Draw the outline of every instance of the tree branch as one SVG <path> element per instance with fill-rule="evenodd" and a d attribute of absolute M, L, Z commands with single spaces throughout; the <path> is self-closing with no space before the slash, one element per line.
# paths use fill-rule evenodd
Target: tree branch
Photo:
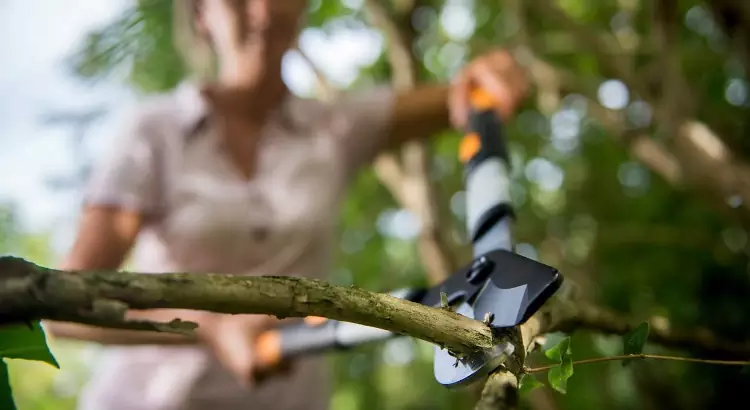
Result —
<path fill-rule="evenodd" d="M 546 334 L 557 332 L 572 333 L 577 331 L 588 330 L 609 334 L 623 335 L 633 330 L 641 321 L 629 319 L 608 310 L 582 302 L 560 297 L 556 297 L 551 300 L 534 316 L 518 328 L 518 338 L 516 344 L 515 356 L 508 361 L 512 364 L 500 369 L 488 379 L 477 409 L 511 410 L 517 408 L 517 387 L 520 376 L 524 371 L 523 365 L 527 353 L 535 347 L 537 338 Z M 706 354 L 745 360 L 750 356 L 750 341 L 741 342 L 724 340 L 708 330 L 700 328 L 688 329 L 673 329 L 662 320 L 654 319 L 650 321 L 651 327 L 649 341 L 667 347 L 700 351 Z"/>
<path fill-rule="evenodd" d="M 519 399 L 518 388 L 518 377 L 510 372 L 502 371 L 490 375 L 483 389 L 481 397 L 474 410 L 506 410 L 518 408 Z"/>
<path fill-rule="evenodd" d="M 653 318 L 649 320 L 650 326 L 649 341 L 667 347 L 680 349 L 700 351 L 708 355 L 742 359 L 750 358 L 750 341 L 741 342 L 725 340 L 705 328 L 673 328 L 664 318 Z M 566 302 L 555 305 L 564 312 L 553 323 L 548 331 L 558 332 L 568 332 L 588 330 L 609 334 L 624 335 L 633 330 L 641 321 L 628 319 L 614 312 L 582 302 Z"/>
<path fill-rule="evenodd" d="M 19 258 L 1 257 L 0 262 L 0 325 L 45 319 L 114 328 L 179 332 L 190 332 L 195 325 L 177 320 L 164 324 L 126 321 L 126 310 L 169 309 L 201 310 L 229 314 L 265 314 L 286 317 L 320 316 L 382 329 L 421 339 L 456 352 L 467 353 L 492 347 L 500 341 L 508 341 L 514 345 L 514 355 L 488 380 L 478 405 L 478 409 L 493 408 L 513 409 L 517 404 L 518 377 L 523 373 L 527 352 L 537 345 L 536 339 L 546 333 L 591 330 L 614 334 L 624 334 L 632 330 L 637 323 L 607 310 L 567 299 L 564 292 L 551 300 L 534 316 L 518 328 L 492 331 L 483 323 L 457 314 L 448 310 L 428 307 L 385 294 L 369 292 L 355 287 L 334 286 L 323 281 L 302 278 L 270 276 L 259 277 L 231 275 L 174 273 L 148 274 L 111 271 L 73 272 L 44 268 Z M 698 350 L 720 356 L 738 357 L 746 360 L 750 355 L 750 343 L 724 340 L 705 329 L 673 329 L 661 320 L 653 319 L 651 323 L 651 341 L 665 346 Z"/>
<path fill-rule="evenodd" d="M 354 287 L 335 286 L 322 281 L 292 277 L 257 277 L 211 274 L 170 273 L 157 275 L 110 271 L 88 272 L 70 272 L 44 268 L 18 258 L 4 257 L 0 259 L 0 324 L 16 323 L 31 320 L 46 319 L 118 328 L 149 330 L 166 330 L 171 326 L 160 324 L 144 328 L 144 324 L 125 321 L 125 314 L 128 309 L 180 309 L 203 310 L 229 314 L 270 314 L 280 318 L 289 317 L 321 316 L 336 320 L 356 323 L 418 338 L 454 351 L 468 353 L 483 347 L 492 347 L 494 338 L 490 329 L 482 323 L 443 309 L 433 308 L 379 293 L 370 292 Z"/>

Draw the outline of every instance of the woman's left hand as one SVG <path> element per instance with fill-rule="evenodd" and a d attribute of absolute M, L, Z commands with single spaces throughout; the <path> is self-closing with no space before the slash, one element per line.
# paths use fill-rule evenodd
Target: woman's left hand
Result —
<path fill-rule="evenodd" d="M 528 90 L 528 81 L 525 71 L 507 50 L 498 50 L 486 54 L 470 62 L 454 79 L 449 93 L 448 104 L 452 125 L 457 128 L 461 129 L 465 127 L 470 109 L 470 94 L 473 89 L 480 88 L 493 96 L 496 103 L 496 110 L 502 119 L 506 120 L 510 118 L 525 97 Z"/>

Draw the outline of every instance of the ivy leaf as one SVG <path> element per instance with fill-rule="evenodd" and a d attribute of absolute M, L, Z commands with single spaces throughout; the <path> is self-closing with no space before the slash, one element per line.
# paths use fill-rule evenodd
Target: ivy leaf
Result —
<path fill-rule="evenodd" d="M 522 395 L 526 394 L 531 391 L 539 387 L 542 387 L 543 385 L 538 379 L 533 376 L 528 374 L 524 374 L 521 379 L 519 389 L 519 394 Z"/>
<path fill-rule="evenodd" d="M 552 368 L 548 372 L 548 380 L 550 384 L 554 389 L 563 394 L 566 394 L 567 388 L 567 382 L 569 378 L 573 376 L 573 363 L 571 355 L 565 355 L 562 360 L 561 364 Z"/>
<path fill-rule="evenodd" d="M 557 344 L 545 351 L 545 356 L 550 359 L 560 364 L 552 368 L 548 372 L 548 380 L 551 386 L 560 393 L 565 394 L 567 387 L 567 381 L 573 374 L 573 367 L 572 354 L 570 346 L 570 337 L 565 337 Z"/>
<path fill-rule="evenodd" d="M 10 384 L 9 375 L 7 365 L 4 360 L 0 359 L 0 409 L 7 410 L 16 410 L 16 406 L 13 398 L 12 391 Z"/>
<path fill-rule="evenodd" d="M 642 353 L 648 337 L 650 328 L 648 322 L 643 322 L 630 332 L 623 336 L 623 351 L 625 355 L 634 355 Z M 629 360 L 623 361 L 623 366 L 628 365 Z"/>
<path fill-rule="evenodd" d="M 564 358 L 571 355 L 570 344 L 570 337 L 565 337 L 559 342 L 555 345 L 545 351 L 545 356 L 550 359 L 558 363 L 562 363 Z"/>
<path fill-rule="evenodd" d="M 28 324 L 23 324 L 0 327 L 0 358 L 21 359 L 45 362 L 57 368 L 60 367 L 55 358 L 50 351 L 46 341 L 46 337 L 39 321 Z"/>

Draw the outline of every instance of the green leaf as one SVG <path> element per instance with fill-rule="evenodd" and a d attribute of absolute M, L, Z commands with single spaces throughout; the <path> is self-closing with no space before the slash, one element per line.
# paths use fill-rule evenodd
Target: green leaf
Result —
<path fill-rule="evenodd" d="M 39 361 L 45 362 L 57 368 L 60 367 L 58 363 L 47 346 L 45 334 L 39 322 L 34 322 L 27 325 L 25 324 L 0 327 L 0 358 L 21 359 Z"/>
<path fill-rule="evenodd" d="M 625 355 L 641 354 L 642 353 L 649 334 L 649 326 L 648 322 L 643 322 L 630 332 L 623 336 L 623 351 Z M 628 364 L 629 360 L 623 361 L 623 367 Z"/>
<path fill-rule="evenodd" d="M 12 391 L 10 384 L 9 375 L 7 365 L 4 360 L 0 359 L 0 409 L 7 410 L 16 410 L 16 406 L 13 398 Z"/>
<path fill-rule="evenodd" d="M 554 362 L 562 363 L 564 358 L 571 355 L 570 344 L 570 337 L 565 337 L 559 342 L 555 345 L 545 351 L 545 356 L 551 360 L 556 361 Z"/>
<path fill-rule="evenodd" d="M 548 380 L 551 386 L 560 393 L 565 394 L 567 390 L 567 380 L 574 375 L 572 356 L 565 354 L 560 365 L 554 367 L 548 371 Z"/>
<path fill-rule="evenodd" d="M 542 387 L 543 385 L 538 379 L 533 376 L 528 374 L 524 374 L 521 379 L 519 389 L 519 394 L 523 395 L 539 387 Z"/>
<path fill-rule="evenodd" d="M 548 380 L 551 386 L 560 393 L 565 394 L 567 387 L 567 381 L 573 374 L 573 367 L 572 354 L 570 344 L 570 337 L 565 337 L 557 344 L 545 351 L 545 357 L 561 364 L 552 368 L 548 372 Z"/>

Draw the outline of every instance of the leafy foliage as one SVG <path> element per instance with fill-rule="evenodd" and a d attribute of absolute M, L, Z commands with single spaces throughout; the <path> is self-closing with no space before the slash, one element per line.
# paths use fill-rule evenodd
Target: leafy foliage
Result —
<path fill-rule="evenodd" d="M 571 339 L 567 336 L 557 344 L 545 351 L 545 356 L 559 364 L 549 370 L 547 374 L 550 386 L 559 392 L 565 394 L 567 391 L 567 382 L 569 378 L 573 376 L 573 370 L 572 351 L 570 345 Z"/>
<path fill-rule="evenodd" d="M 45 334 L 43 330 L 38 322 L 34 322 L 27 325 L 17 325 L 0 327 L 0 408 L 11 410 L 15 409 L 15 403 L 12 392 L 6 359 L 18 359 L 45 362 L 59 369 L 59 364 L 47 346 Z"/>
<path fill-rule="evenodd" d="M 39 322 L 34 322 L 27 325 L 17 325 L 0 327 L 0 357 L 10 359 L 20 359 L 41 361 L 49 364 L 59 369 L 59 364 L 50 351 L 46 341 L 46 336 Z"/>
<path fill-rule="evenodd" d="M 520 382 L 519 391 L 519 395 L 523 396 L 536 389 L 544 386 L 539 380 L 532 375 L 524 374 L 521 378 Z"/>
<path fill-rule="evenodd" d="M 648 338 L 649 330 L 649 322 L 643 322 L 627 334 L 623 336 L 623 354 L 628 355 L 640 354 L 642 353 Z M 622 365 L 626 365 L 629 361 L 625 360 Z"/>
<path fill-rule="evenodd" d="M 0 359 L 0 408 L 6 410 L 15 410 L 16 408 L 11 389 L 7 365 L 4 359 Z"/>

